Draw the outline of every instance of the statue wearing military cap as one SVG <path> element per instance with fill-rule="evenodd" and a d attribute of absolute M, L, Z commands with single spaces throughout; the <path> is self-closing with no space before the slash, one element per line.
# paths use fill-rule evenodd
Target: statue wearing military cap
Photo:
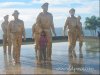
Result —
<path fill-rule="evenodd" d="M 42 8 L 47 7 L 48 7 L 49 3 L 45 2 L 47 3 L 45 3 L 41 6 Z"/>
<path fill-rule="evenodd" d="M 74 11 L 75 13 L 75 9 L 73 8 L 72 7 L 69 11 L 69 12 Z"/>
<path fill-rule="evenodd" d="M 13 14 L 12 15 L 12 16 L 17 15 L 19 15 L 19 13 L 16 9 Z"/>
<path fill-rule="evenodd" d="M 79 24 L 77 26 L 77 38 L 79 41 L 79 49 L 81 55 L 82 53 L 82 51 L 83 39 L 84 34 L 82 28 L 82 24 L 80 20 L 81 20 L 81 16 L 79 16 L 77 17 L 77 21 Z"/>
<path fill-rule="evenodd" d="M 68 50 L 69 52 L 69 56 L 73 56 L 74 51 L 75 53 L 74 49 L 76 44 L 77 32 L 76 33 L 78 23 L 77 22 L 77 18 L 73 15 L 75 14 L 75 10 L 76 9 L 72 8 L 69 10 L 70 16 L 71 17 L 67 17 L 64 28 L 64 36 L 65 34 L 66 28 L 68 32 L 68 38 L 69 46 Z M 75 54 L 75 56 L 76 56 L 76 55 Z"/>
<path fill-rule="evenodd" d="M 4 19 L 8 18 L 9 16 L 10 15 L 6 15 L 5 17 L 4 15 Z"/>
<path fill-rule="evenodd" d="M 6 54 L 7 52 L 7 44 L 8 46 L 8 54 L 10 55 L 11 53 L 11 45 L 10 34 L 8 37 L 8 28 L 9 20 L 8 22 L 9 15 L 5 15 L 4 17 L 4 21 L 1 25 L 1 27 L 3 31 L 3 44 L 4 54 Z"/>
<path fill-rule="evenodd" d="M 73 9 L 72 7 L 69 11 L 70 15 L 74 17 L 75 11 L 74 7 Z"/>
<path fill-rule="evenodd" d="M 22 41 L 22 37 L 23 35 L 25 41 L 25 34 L 24 21 L 19 19 L 19 17 L 18 19 L 19 13 L 16 9 L 12 15 L 14 18 L 14 20 L 10 21 L 8 31 L 9 29 L 8 33 L 10 34 L 11 33 L 12 34 L 12 38 L 13 50 L 13 56 L 15 63 L 19 63 L 20 61 L 20 53 Z"/>
<path fill-rule="evenodd" d="M 49 61 L 51 60 L 51 55 L 52 55 L 52 32 L 54 33 L 54 35 L 56 35 L 56 33 L 55 33 L 55 28 L 54 28 L 53 17 L 52 14 L 48 12 L 48 6 L 49 4 L 48 3 L 45 3 L 41 6 L 43 10 L 43 12 L 40 13 L 38 16 L 36 21 L 36 24 L 39 24 L 42 30 L 45 31 L 47 38 L 48 42 L 47 42 L 47 51 L 46 51 L 46 58 Z M 40 63 L 41 62 L 41 57 L 39 53 L 38 56 L 39 57 L 38 61 Z M 53 31 L 51 32 L 51 31 Z M 40 52 L 39 52 L 40 53 Z"/>

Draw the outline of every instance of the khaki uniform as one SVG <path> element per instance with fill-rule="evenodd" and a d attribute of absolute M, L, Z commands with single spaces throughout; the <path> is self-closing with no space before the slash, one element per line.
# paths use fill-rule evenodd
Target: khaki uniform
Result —
<path fill-rule="evenodd" d="M 44 30 L 46 34 L 48 42 L 47 43 L 47 60 L 51 60 L 52 50 L 52 34 L 51 29 L 53 32 L 54 33 L 55 33 L 53 21 L 53 17 L 52 14 L 48 13 L 49 12 L 45 13 L 42 12 L 38 15 L 36 23 L 39 23 L 41 28 L 43 29 L 41 30 Z"/>
<path fill-rule="evenodd" d="M 77 24 L 78 26 L 77 22 L 77 18 L 75 17 L 71 18 L 73 17 L 68 17 L 65 24 L 65 29 L 67 25 L 68 29 L 68 37 L 69 47 L 68 51 L 69 49 L 69 54 L 73 55 L 71 54 L 74 52 L 75 44 L 76 46 L 77 33 Z"/>
<path fill-rule="evenodd" d="M 47 54 L 46 52 L 47 56 L 47 59 L 50 60 L 51 60 L 52 50 L 52 34 L 50 30 L 45 29 L 44 31 L 46 32 L 47 40 Z"/>
<path fill-rule="evenodd" d="M 37 51 L 39 48 L 39 40 L 41 31 L 42 31 L 39 25 L 38 24 L 34 24 L 32 28 L 32 34 L 35 41 L 35 47 L 36 57 L 39 57 L 37 55 Z"/>
<path fill-rule="evenodd" d="M 7 49 L 7 44 L 8 46 L 8 53 L 11 54 L 11 41 L 10 37 L 11 39 L 10 34 L 8 37 L 8 23 L 10 22 L 6 21 L 8 22 L 4 21 L 1 26 L 1 27 L 3 31 L 3 45 L 4 53 L 6 53 Z"/>
<path fill-rule="evenodd" d="M 14 20 L 9 23 L 9 33 L 13 34 L 12 35 L 12 39 L 13 49 L 13 57 L 16 63 L 19 62 L 20 58 L 20 52 L 22 41 L 22 37 L 23 35 L 25 39 L 25 35 L 24 22 L 23 21 L 18 19 L 19 20 Z"/>
<path fill-rule="evenodd" d="M 77 28 L 77 38 L 79 41 L 79 49 L 80 51 L 83 43 L 83 33 L 82 28 L 82 24 L 83 23 L 79 22 L 79 26 Z"/>

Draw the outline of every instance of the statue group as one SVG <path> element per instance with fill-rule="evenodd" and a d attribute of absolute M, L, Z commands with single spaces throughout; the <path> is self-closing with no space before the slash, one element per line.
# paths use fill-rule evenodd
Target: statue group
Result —
<path fill-rule="evenodd" d="M 37 61 L 37 64 L 43 64 L 40 62 L 44 61 L 44 63 L 46 63 L 50 61 L 51 61 L 52 51 L 52 31 L 55 36 L 56 36 L 55 29 L 53 21 L 53 17 L 51 13 L 48 12 L 48 5 L 49 5 L 48 3 L 44 3 L 41 7 L 43 9 L 42 13 L 41 11 L 37 17 L 36 21 L 37 22 L 33 24 L 32 29 L 32 37 L 35 41 L 35 49 Z M 11 55 L 11 48 L 13 44 L 13 50 L 12 55 L 15 63 L 19 63 L 20 61 L 20 56 L 22 40 L 23 37 L 25 41 L 26 39 L 25 34 L 24 21 L 19 19 L 18 17 L 19 15 L 18 9 L 17 11 L 16 9 L 12 15 L 14 18 L 14 20 L 12 20 L 9 22 L 8 23 L 9 15 L 4 16 L 4 21 L 1 26 L 4 34 L 3 35 L 3 44 L 4 54 L 7 54 L 7 44 L 8 46 L 8 53 L 10 57 Z M 70 17 L 67 17 L 64 27 L 64 35 L 65 37 L 65 32 L 67 29 L 68 33 L 68 37 L 69 47 L 68 45 L 69 56 L 72 57 L 74 52 L 75 52 L 74 48 L 75 48 L 77 38 L 78 40 L 79 38 L 79 50 L 81 54 L 82 52 L 82 44 L 83 40 L 82 23 L 80 21 L 81 17 L 80 16 L 76 17 L 74 16 L 75 12 L 75 8 L 74 10 L 73 8 L 69 10 Z"/>

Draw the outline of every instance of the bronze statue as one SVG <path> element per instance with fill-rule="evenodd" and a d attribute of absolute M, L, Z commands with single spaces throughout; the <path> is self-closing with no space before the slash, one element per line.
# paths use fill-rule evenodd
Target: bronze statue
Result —
<path fill-rule="evenodd" d="M 11 55 L 11 40 L 10 33 L 8 36 L 8 28 L 9 20 L 8 22 L 9 15 L 5 15 L 7 16 L 4 16 L 4 21 L 1 26 L 1 27 L 3 31 L 3 44 L 4 54 L 6 54 L 7 50 L 7 44 L 8 46 L 8 54 Z"/>
<path fill-rule="evenodd" d="M 82 23 L 80 22 L 81 16 L 79 16 L 78 15 L 77 20 L 79 24 L 78 23 L 79 26 L 77 28 L 77 37 L 79 41 L 79 49 L 80 53 L 82 53 L 82 49 L 83 41 L 83 34 L 84 36 L 82 28 Z"/>
<path fill-rule="evenodd" d="M 52 14 L 48 12 L 48 3 L 45 3 L 41 6 L 43 10 L 44 11 L 40 13 L 37 18 L 36 23 L 39 24 L 43 31 L 45 31 L 47 38 L 48 42 L 47 43 L 47 60 L 50 61 L 51 60 L 52 50 L 52 30 L 55 36 L 56 35 L 54 27 L 53 18 Z"/>
<path fill-rule="evenodd" d="M 78 26 L 77 18 L 74 16 L 75 12 L 75 8 L 74 10 L 73 8 L 69 10 L 69 12 L 71 16 L 72 17 L 68 17 L 65 23 L 64 30 L 64 35 L 65 37 L 65 32 L 67 28 L 68 34 L 68 38 L 69 46 L 68 51 L 69 49 L 69 56 L 72 56 L 72 53 L 75 52 L 74 49 L 76 44 L 77 34 L 77 24 Z"/>
<path fill-rule="evenodd" d="M 39 42 L 40 34 L 42 30 L 40 26 L 38 26 L 40 25 L 35 23 L 32 27 L 32 40 L 33 38 L 35 42 L 35 46 L 36 58 L 38 58 L 39 45 Z"/>
<path fill-rule="evenodd" d="M 10 21 L 9 26 L 9 30 L 8 28 L 9 35 L 11 33 L 12 34 L 12 38 L 13 50 L 13 57 L 15 61 L 15 63 L 19 63 L 20 61 L 20 53 L 22 41 L 22 36 L 23 36 L 25 41 L 26 37 L 25 39 L 25 33 L 24 22 L 18 18 L 19 14 L 19 13 L 16 9 L 12 15 L 14 18 L 14 20 Z"/>

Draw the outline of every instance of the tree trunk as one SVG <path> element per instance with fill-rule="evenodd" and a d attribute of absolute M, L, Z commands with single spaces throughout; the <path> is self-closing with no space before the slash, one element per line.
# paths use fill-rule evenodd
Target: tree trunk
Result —
<path fill-rule="evenodd" d="M 95 37 L 96 35 L 96 28 L 95 30 Z"/>
<path fill-rule="evenodd" d="M 93 36 L 93 33 L 91 29 L 90 30 L 91 36 Z"/>

